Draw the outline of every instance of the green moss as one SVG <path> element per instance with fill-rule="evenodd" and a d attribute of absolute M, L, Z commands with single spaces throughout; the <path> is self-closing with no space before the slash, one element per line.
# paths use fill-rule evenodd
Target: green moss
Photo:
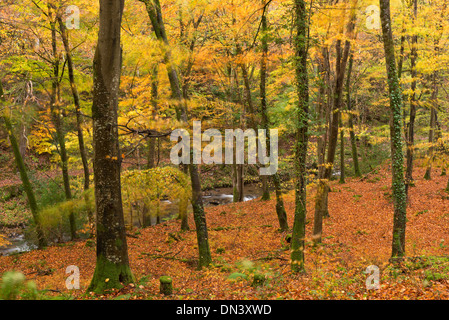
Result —
<path fill-rule="evenodd" d="M 159 279 L 161 283 L 172 283 L 172 278 L 168 276 L 161 276 Z"/>
<path fill-rule="evenodd" d="M 112 289 L 119 289 L 126 285 L 130 283 L 134 283 L 135 279 L 128 264 L 124 263 L 114 263 L 110 261 L 103 255 L 99 254 L 97 258 L 96 268 L 91 282 L 86 292 L 92 292 L 100 294 Z"/>
<path fill-rule="evenodd" d="M 159 278 L 160 284 L 160 293 L 166 295 L 171 295 L 173 291 L 172 282 L 172 278 L 168 276 L 162 276 Z"/>
<path fill-rule="evenodd" d="M 117 248 L 121 248 L 123 244 L 123 241 L 122 240 L 117 238 L 115 241 L 115 245 Z"/>

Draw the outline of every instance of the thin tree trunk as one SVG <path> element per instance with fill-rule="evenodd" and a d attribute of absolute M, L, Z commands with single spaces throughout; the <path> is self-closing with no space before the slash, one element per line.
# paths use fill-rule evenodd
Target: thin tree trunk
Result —
<path fill-rule="evenodd" d="M 236 164 L 235 152 L 234 154 L 233 169 L 233 202 L 242 202 L 244 197 L 244 192 L 243 188 L 244 184 L 243 178 L 244 180 L 243 170 L 244 164 Z M 237 70 L 234 70 L 237 95 L 238 102 L 243 106 L 243 111 L 241 117 L 241 126 L 244 127 L 245 125 L 245 115 L 246 117 L 245 109 L 240 91 L 239 89 L 238 72 Z M 243 74 L 244 67 L 241 67 L 242 72 Z M 233 150 L 236 150 L 235 144 Z M 251 119 L 250 117 L 250 121 L 252 121 Z"/>
<path fill-rule="evenodd" d="M 342 116 L 342 112 L 340 111 L 339 123 L 340 131 L 340 177 L 339 182 L 340 184 L 344 184 L 345 182 L 345 157 L 344 150 L 345 152 L 344 143 L 344 134 Z"/>
<path fill-rule="evenodd" d="M 89 189 L 90 180 L 90 176 L 87 155 L 84 141 L 84 137 L 82 127 L 82 120 L 80 100 L 79 94 L 75 80 L 74 71 L 74 67 L 68 37 L 68 33 L 62 18 L 58 15 L 57 17 L 60 29 L 62 39 L 66 54 L 69 80 L 74 101 L 76 118 L 77 133 L 78 139 L 79 149 L 83 167 L 84 177 L 84 189 L 85 191 Z"/>
<path fill-rule="evenodd" d="M 305 238 L 306 210 L 306 165 L 308 138 L 309 96 L 308 82 L 307 63 L 308 36 L 307 13 L 305 1 L 301 0 L 294 0 L 294 6 L 295 18 L 294 27 L 297 32 L 294 43 L 295 55 L 296 87 L 299 100 L 297 108 L 296 130 L 295 169 L 296 178 L 295 191 L 295 210 L 293 227 L 291 245 L 291 270 L 296 273 L 305 271 L 304 260 Z"/>
<path fill-rule="evenodd" d="M 151 96 L 152 116 L 154 121 L 156 117 L 158 112 L 158 65 L 156 64 L 152 71 L 151 86 Z M 156 152 L 156 138 L 150 137 L 148 140 L 148 149 L 147 166 L 147 170 L 155 167 L 156 156 L 155 152 Z"/>
<path fill-rule="evenodd" d="M 267 69 L 268 44 L 267 37 L 268 27 L 267 22 L 267 18 L 265 12 L 267 8 L 263 12 L 261 19 L 261 44 L 262 54 L 260 64 L 260 97 L 262 128 L 266 130 L 267 134 L 269 131 L 269 125 L 267 107 L 266 87 Z M 268 178 L 265 174 L 261 176 L 262 186 L 262 200 L 270 200 L 270 195 L 268 183 Z M 269 139 L 267 139 L 266 147 L 269 154 Z M 261 4 L 265 4 L 265 0 L 263 0 Z"/>
<path fill-rule="evenodd" d="M 398 67 L 397 72 L 399 81 L 401 81 L 403 70 L 404 57 L 405 45 L 406 35 L 405 37 L 406 31 L 405 26 L 403 21 L 402 26 L 402 28 L 400 42 L 400 49 L 397 66 L 398 64 Z M 404 136 L 407 136 L 406 121 L 406 111 L 404 107 L 402 111 L 403 123 L 404 127 L 403 128 L 404 132 Z M 403 101 L 407 100 L 406 99 L 405 95 L 403 93 L 402 100 Z"/>
<path fill-rule="evenodd" d="M 244 165 L 242 164 L 235 164 L 235 183 L 236 181 L 235 190 L 235 197 L 234 202 L 242 202 L 244 197 L 244 190 L 243 192 L 244 185 L 243 178 L 244 180 L 244 175 L 243 173 L 244 169 Z"/>
<path fill-rule="evenodd" d="M 151 22 L 157 38 L 165 44 L 166 48 L 164 59 L 166 65 L 173 98 L 177 100 L 176 111 L 178 120 L 186 124 L 188 119 L 186 101 L 181 91 L 179 76 L 176 68 L 172 65 L 168 39 L 166 34 L 159 0 L 138 0 L 145 4 Z M 192 188 L 192 204 L 197 236 L 199 255 L 199 267 L 205 266 L 211 263 L 211 257 L 208 240 L 206 221 L 201 195 L 201 190 L 200 177 L 197 166 L 191 162 L 189 166 Z M 187 219 L 187 214 L 184 218 Z"/>
<path fill-rule="evenodd" d="M 428 139 L 429 145 L 428 154 L 427 152 L 428 163 L 424 177 L 427 180 L 431 180 L 431 175 L 432 165 L 434 154 L 434 140 L 437 115 L 437 104 L 436 102 L 438 91 L 435 78 L 436 78 L 436 71 L 433 76 L 434 78 L 433 88 L 431 98 L 431 104 L 432 102 L 430 113 L 430 124 L 429 135 Z"/>
<path fill-rule="evenodd" d="M 265 129 L 268 135 L 266 146 L 268 153 L 270 153 L 270 149 L 269 122 L 267 106 L 266 86 L 267 72 L 268 40 L 268 25 L 267 18 L 265 13 L 268 8 L 266 8 L 262 17 L 261 26 L 261 42 L 262 50 L 260 84 L 261 115 L 262 123 L 262 128 Z M 284 205 L 281 188 L 281 183 L 279 173 L 277 172 L 271 177 L 275 188 L 276 202 L 276 212 L 278 219 L 281 232 L 288 230 L 288 223 L 286 211 Z M 266 176 L 262 176 L 262 192 L 263 190 L 262 200 L 270 200 L 270 195 L 268 185 L 268 180 Z M 263 0 L 263 4 L 265 4 L 265 0 Z"/>
<path fill-rule="evenodd" d="M 347 77 L 346 85 L 347 103 L 347 109 L 349 114 L 348 123 L 350 135 L 351 149 L 354 169 L 354 173 L 356 177 L 360 177 L 361 175 L 358 158 L 358 154 L 355 134 L 354 129 L 354 113 L 352 107 L 351 95 L 350 82 L 352 70 L 353 60 L 353 55 L 351 54 L 349 58 L 348 72 Z"/>
<path fill-rule="evenodd" d="M 276 211 L 279 223 L 280 229 L 281 232 L 289 230 L 288 229 L 288 223 L 287 216 L 286 212 L 282 195 L 282 191 L 280 178 L 278 173 L 275 173 L 272 178 L 275 189 L 276 201 Z"/>
<path fill-rule="evenodd" d="M 122 203 L 120 174 L 122 161 L 119 145 L 117 120 L 119 87 L 122 61 L 122 52 L 120 44 L 120 32 L 124 0 L 111 1 L 105 0 L 100 0 L 100 18 L 98 38 L 98 44 L 95 52 L 94 61 L 93 101 L 92 108 L 93 125 L 94 169 L 95 196 L 97 217 L 97 256 L 95 272 L 87 291 L 101 293 L 108 289 L 121 287 L 135 281 L 129 265 L 128 251 Z"/>
<path fill-rule="evenodd" d="M 145 4 L 147 12 L 154 30 L 157 39 L 163 43 L 165 47 L 164 59 L 171 88 L 172 96 L 177 103 L 175 107 L 177 118 L 185 122 L 187 121 L 187 109 L 183 95 L 178 72 L 176 68 L 173 64 L 171 55 L 172 55 L 162 16 L 161 6 L 159 0 L 138 0 Z"/>
<path fill-rule="evenodd" d="M 428 139 L 430 145 L 428 151 L 428 160 L 429 162 L 423 179 L 431 180 L 431 176 L 432 164 L 434 156 L 434 151 L 435 147 L 434 146 L 436 139 L 437 122 L 438 112 L 438 71 L 435 70 L 432 75 L 432 84 L 431 105 L 430 124 L 429 137 L 429 141 Z M 439 37 L 434 40 L 434 48 L 435 56 L 439 56 L 439 40 L 442 34 L 440 33 Z"/>
<path fill-rule="evenodd" d="M 328 196 L 330 189 L 328 183 L 331 179 L 338 137 L 339 119 L 339 108 L 341 107 L 345 68 L 350 46 L 349 41 L 346 41 L 343 52 L 341 48 L 341 40 L 337 40 L 336 47 L 337 56 L 336 67 L 336 76 L 337 74 L 336 82 L 333 105 L 332 108 L 332 119 L 330 123 L 329 139 L 326 162 L 324 166 L 322 179 L 320 179 L 320 183 L 324 183 L 325 187 L 319 187 L 317 190 L 315 210 L 315 215 L 320 215 L 323 217 L 329 217 L 328 204 Z M 315 242 L 322 238 L 317 234 L 321 234 L 322 230 L 322 225 L 314 225 L 314 233 L 313 237 Z M 322 224 L 322 218 L 317 217 L 313 220 L 317 223 Z"/>
<path fill-rule="evenodd" d="M 328 196 L 330 189 L 328 184 L 331 179 L 334 162 L 338 136 L 339 120 L 340 114 L 339 110 L 342 105 L 342 100 L 344 84 L 344 77 L 350 49 L 350 44 L 349 40 L 345 40 L 344 48 L 341 48 L 342 40 L 338 39 L 335 46 L 336 50 L 336 76 L 335 87 L 333 95 L 332 114 L 332 119 L 330 122 L 329 138 L 326 162 L 323 171 L 323 176 L 319 183 L 325 184 L 325 186 L 318 186 L 315 203 L 315 215 L 313 233 L 313 240 L 315 244 L 321 242 L 322 225 L 322 217 L 326 217 L 329 217 L 328 202 Z M 352 39 L 354 34 L 355 20 L 355 9 L 357 4 L 357 0 L 353 0 L 351 6 L 351 10 L 350 19 L 347 28 L 347 35 Z M 321 217 L 317 217 L 317 215 L 321 215 Z"/>
<path fill-rule="evenodd" d="M 68 168 L 68 158 L 65 141 L 65 135 L 63 125 L 63 114 L 61 108 L 59 73 L 60 58 L 57 50 L 56 27 L 56 19 L 53 15 L 55 9 L 52 3 L 48 3 L 48 15 L 50 22 L 53 64 L 52 66 L 53 70 L 52 84 L 52 88 L 50 96 L 50 106 L 52 121 L 55 128 L 61 163 L 63 182 L 66 200 L 71 200 L 72 198 Z M 69 217 L 71 238 L 73 239 L 77 238 L 74 212 L 70 212 Z"/>
<path fill-rule="evenodd" d="M 410 62 L 411 76 L 412 80 L 411 87 L 410 108 L 410 112 L 409 121 L 407 127 L 407 138 L 406 143 L 407 147 L 406 156 L 405 188 L 405 191 L 408 199 L 409 192 L 409 188 L 414 185 L 413 172 L 414 143 L 414 127 L 416 115 L 417 99 L 416 100 L 417 72 L 416 68 L 417 54 L 417 43 L 418 37 L 416 33 L 412 37 L 411 47 Z M 417 17 L 417 0 L 413 0 L 413 21 L 415 21 Z"/>
<path fill-rule="evenodd" d="M 33 219 L 36 226 L 36 231 L 38 243 L 38 248 L 43 249 L 47 244 L 41 224 L 41 220 L 37 203 L 33 189 L 30 181 L 28 175 L 26 166 L 21 155 L 19 145 L 15 137 L 12 124 L 8 115 L 6 115 L 6 111 L 2 111 L 5 113 L 2 117 L 5 123 L 5 125 L 12 148 L 15 159 L 20 175 L 23 187 L 27 197 Z M 0 102 L 1 104 L 5 103 L 4 93 L 2 83 L 0 80 Z"/>
<path fill-rule="evenodd" d="M 328 134 L 328 121 L 329 101 L 330 94 L 327 95 L 327 99 L 325 99 L 326 93 L 329 89 L 330 85 L 329 76 L 330 67 L 328 57 L 328 49 L 323 46 L 322 52 L 318 66 L 318 71 L 319 75 L 322 75 L 321 81 L 319 89 L 318 108 L 317 114 L 319 118 L 318 122 L 320 130 L 320 134 L 318 134 L 317 145 L 318 174 L 317 177 L 317 189 L 315 199 L 315 209 L 313 231 L 312 239 L 314 244 L 321 243 L 322 223 L 326 204 L 324 195 L 327 184 L 324 180 L 325 159 L 326 151 L 326 146 Z"/>

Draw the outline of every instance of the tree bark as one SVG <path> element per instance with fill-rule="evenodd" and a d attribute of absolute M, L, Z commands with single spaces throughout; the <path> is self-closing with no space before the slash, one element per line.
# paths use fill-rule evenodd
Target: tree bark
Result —
<path fill-rule="evenodd" d="M 93 278 L 87 290 L 100 293 L 113 288 L 119 288 L 134 281 L 134 277 L 129 266 L 128 250 L 122 204 L 120 171 L 122 159 L 119 146 L 117 118 L 119 85 L 120 81 L 122 58 L 122 52 L 120 44 L 120 32 L 124 0 L 111 1 L 105 0 L 100 0 L 100 24 L 98 36 L 98 42 L 94 58 L 94 76 L 92 114 L 93 119 L 94 171 L 95 195 L 97 218 L 97 257 L 96 266 Z"/>

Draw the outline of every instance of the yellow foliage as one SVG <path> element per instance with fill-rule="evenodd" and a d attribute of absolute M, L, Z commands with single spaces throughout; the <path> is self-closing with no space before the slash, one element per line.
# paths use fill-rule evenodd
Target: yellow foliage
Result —
<path fill-rule="evenodd" d="M 169 201 L 172 203 L 178 203 L 179 207 L 185 206 L 186 202 L 191 198 L 191 192 L 190 181 L 187 175 L 177 168 L 168 167 L 157 167 L 152 169 L 127 171 L 122 174 L 122 195 L 124 210 L 127 215 L 137 211 L 140 216 L 145 215 L 148 211 L 158 216 L 162 205 L 162 201 Z"/>
<path fill-rule="evenodd" d="M 6 246 L 10 244 L 11 243 L 7 240 L 5 235 L 0 234 L 0 247 L 2 247 Z"/>

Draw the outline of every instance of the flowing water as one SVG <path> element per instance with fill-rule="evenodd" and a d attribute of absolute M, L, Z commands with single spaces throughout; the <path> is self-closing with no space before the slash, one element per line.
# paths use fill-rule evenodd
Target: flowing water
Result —
<path fill-rule="evenodd" d="M 37 248 L 37 246 L 26 240 L 23 234 L 14 232 L 14 233 L 9 235 L 7 239 L 10 243 L 9 245 L 0 248 L 0 255 L 10 255 L 16 253 L 26 252 Z M 233 202 L 232 188 L 215 188 L 217 189 L 208 190 L 203 192 L 203 203 L 205 207 L 228 204 Z M 178 212 L 178 205 L 167 200 L 161 201 L 161 203 L 164 214 L 161 220 L 173 218 L 177 216 Z M 255 199 L 261 195 L 261 189 L 256 185 L 249 184 L 244 186 L 244 201 L 247 201 Z M 156 217 L 151 217 L 150 225 L 156 225 Z M 140 221 L 136 218 L 132 224 L 138 227 L 140 226 Z"/>

